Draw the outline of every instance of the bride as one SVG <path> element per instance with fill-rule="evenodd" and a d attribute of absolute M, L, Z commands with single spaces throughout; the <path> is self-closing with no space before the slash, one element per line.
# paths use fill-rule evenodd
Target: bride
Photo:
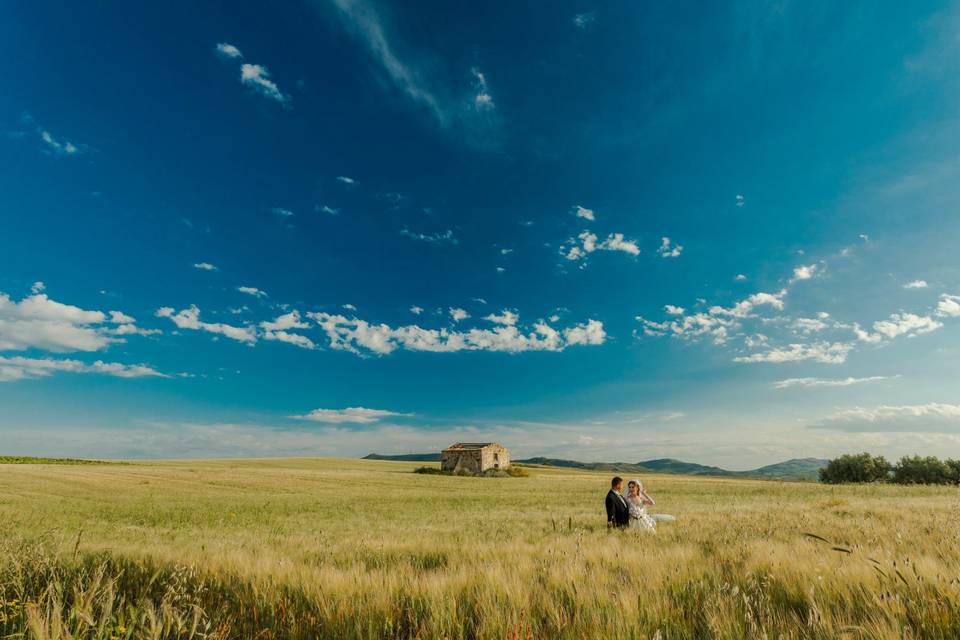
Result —
<path fill-rule="evenodd" d="M 633 479 L 628 482 L 625 499 L 629 510 L 629 519 L 628 528 L 649 531 L 656 531 L 656 521 L 673 521 L 674 517 L 664 514 L 651 515 L 647 513 L 646 507 L 655 505 L 655 501 L 645 492 L 642 482 L 638 479 Z"/>

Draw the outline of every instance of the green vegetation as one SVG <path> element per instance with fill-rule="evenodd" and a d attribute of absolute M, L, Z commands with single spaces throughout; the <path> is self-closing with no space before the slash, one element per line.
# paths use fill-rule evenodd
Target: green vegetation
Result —
<path fill-rule="evenodd" d="M 429 475 L 439 475 L 469 477 L 528 477 L 529 473 L 524 469 L 517 465 L 513 465 L 505 469 L 489 470 L 481 474 L 477 474 L 464 470 L 455 471 L 445 470 L 435 466 L 422 466 L 413 470 L 414 473 Z"/>
<path fill-rule="evenodd" d="M 0 472 L 0 638 L 70 639 L 392 639 L 523 640 L 535 638 L 784 639 L 952 639 L 960 633 L 960 585 L 952 568 L 960 565 L 960 537 L 946 533 L 956 529 L 957 497 L 955 488 L 891 483 L 834 485 L 646 474 L 642 480 L 661 508 L 679 519 L 661 524 L 655 536 L 607 530 L 602 508 L 610 474 L 544 467 L 529 469 L 530 477 L 514 483 L 412 473 L 418 463 L 347 460 L 286 459 L 68 466 L 16 465 Z"/>
<path fill-rule="evenodd" d="M 19 456 L 4 456 L 0 455 L 0 464 L 35 464 L 78 465 L 110 464 L 110 462 L 95 460 L 76 459 L 64 458 L 54 458 Z"/>
<path fill-rule="evenodd" d="M 831 484 L 854 483 L 889 482 L 905 484 L 960 485 L 960 460 L 949 459 L 942 461 L 933 456 L 904 456 L 895 465 L 891 465 L 883 456 L 873 456 L 869 453 L 845 455 L 830 461 L 820 472 L 820 482 Z"/>

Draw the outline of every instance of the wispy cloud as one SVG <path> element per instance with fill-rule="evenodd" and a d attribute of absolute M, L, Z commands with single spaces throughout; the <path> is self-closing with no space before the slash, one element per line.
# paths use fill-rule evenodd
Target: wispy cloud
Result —
<path fill-rule="evenodd" d="M 240 62 L 240 82 L 258 93 L 287 107 L 291 100 L 290 96 L 283 93 L 272 79 L 269 71 L 264 65 Z M 219 43 L 214 47 L 217 55 L 226 60 L 243 60 L 244 56 L 236 46 L 228 43 Z"/>
<path fill-rule="evenodd" d="M 197 263 L 194 263 L 193 266 L 195 269 L 209 271 L 214 271 L 218 270 L 218 267 L 210 263 L 206 262 L 201 262 Z"/>
<path fill-rule="evenodd" d="M 67 359 L 12 357 L 0 356 L 0 382 L 10 382 L 47 377 L 56 373 L 99 374 L 122 378 L 161 377 L 170 377 L 146 365 L 140 364 L 133 365 L 105 362 L 98 360 L 92 363 L 87 363 L 77 360 Z"/>
<path fill-rule="evenodd" d="M 879 432 L 960 432 L 960 405 L 932 402 L 927 404 L 905 405 L 882 405 L 874 407 L 857 407 L 832 414 L 812 426 L 818 428 L 860 433 Z"/>
<path fill-rule="evenodd" d="M 236 291 L 258 298 L 263 298 L 268 297 L 266 292 L 255 287 L 247 286 L 239 286 Z"/>
<path fill-rule="evenodd" d="M 47 151 L 56 156 L 71 156 L 81 153 L 81 148 L 68 140 L 58 140 L 48 131 L 44 129 L 37 132 L 41 140 L 44 144 Z"/>
<path fill-rule="evenodd" d="M 920 289 L 928 287 L 928 283 L 925 280 L 919 279 L 918 280 L 914 280 L 903 285 L 904 288 L 909 289 Z"/>
<path fill-rule="evenodd" d="M 795 378 L 790 378 L 777 381 L 772 386 L 777 389 L 784 389 L 792 387 L 843 387 L 873 383 L 899 378 L 900 376 L 896 376 L 874 376 L 859 378 L 852 377 L 842 378 L 817 378 L 813 377 Z"/>
<path fill-rule="evenodd" d="M 200 309 L 192 304 L 188 309 L 184 309 L 179 312 L 169 307 L 164 307 L 157 310 L 155 316 L 170 319 L 178 328 L 203 331 L 224 336 L 234 340 L 248 344 L 254 344 L 257 340 L 257 334 L 255 328 L 251 326 L 238 327 L 222 323 L 209 323 L 200 320 Z"/>
<path fill-rule="evenodd" d="M 356 36 L 392 85 L 398 88 L 408 99 L 426 109 L 442 127 L 452 130 L 468 132 L 462 139 L 469 143 L 490 144 L 491 136 L 468 135 L 477 130 L 489 132 L 496 124 L 491 116 L 495 105 L 486 75 L 475 66 L 469 69 L 470 87 L 448 86 L 437 80 L 437 76 L 424 71 L 428 65 L 418 63 L 416 57 L 408 52 L 406 56 L 401 56 L 395 42 L 390 35 L 382 17 L 372 2 L 365 0 L 329 0 L 337 10 L 346 28 Z M 456 74 L 446 74 L 450 77 Z"/>
<path fill-rule="evenodd" d="M 291 418 L 308 421 L 338 424 L 342 423 L 361 424 L 371 424 L 389 417 L 408 417 L 414 414 L 359 407 L 350 407 L 343 409 L 315 409 L 306 414 L 290 416 Z"/>
<path fill-rule="evenodd" d="M 336 176 L 336 180 L 344 184 L 351 185 L 355 184 L 356 180 L 348 176 Z"/>
<path fill-rule="evenodd" d="M 400 234 L 411 239 L 429 243 L 441 243 L 458 244 L 458 239 L 454 236 L 453 231 L 449 229 L 445 231 L 431 234 L 426 234 L 412 231 L 406 228 L 400 230 Z"/>

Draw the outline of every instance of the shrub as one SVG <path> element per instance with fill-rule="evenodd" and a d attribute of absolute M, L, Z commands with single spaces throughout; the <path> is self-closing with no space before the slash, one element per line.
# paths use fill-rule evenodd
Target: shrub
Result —
<path fill-rule="evenodd" d="M 957 461 L 950 461 L 954 465 L 948 465 L 934 456 L 923 457 L 915 454 L 915 456 L 903 456 L 893 469 L 893 481 L 900 484 L 949 484 L 954 481 L 951 478 L 951 472 L 956 470 Z"/>
<path fill-rule="evenodd" d="M 862 483 L 882 481 L 888 480 L 891 472 L 891 464 L 882 456 L 873 456 L 865 452 L 860 454 L 846 454 L 832 460 L 819 472 L 819 478 L 821 482 L 830 484 L 851 483 Z"/>
<path fill-rule="evenodd" d="M 430 466 L 422 466 L 415 469 L 414 473 L 429 475 L 442 475 L 466 477 L 529 477 L 529 473 L 524 469 L 512 466 L 505 469 L 490 469 L 480 474 L 473 473 L 465 469 L 461 469 L 457 471 L 444 470 L 438 467 Z"/>

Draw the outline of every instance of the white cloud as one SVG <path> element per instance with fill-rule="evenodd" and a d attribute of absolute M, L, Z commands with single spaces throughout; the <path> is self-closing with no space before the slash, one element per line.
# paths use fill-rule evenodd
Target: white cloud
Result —
<path fill-rule="evenodd" d="M 819 270 L 819 266 L 815 263 L 810 265 L 801 265 L 796 267 L 793 272 L 793 277 L 791 282 L 806 280 L 813 278 Z"/>
<path fill-rule="evenodd" d="M 264 331 L 263 336 L 264 340 L 278 341 L 292 344 L 301 348 L 312 350 L 316 348 L 315 343 L 306 336 L 282 330 L 277 330 L 273 331 Z"/>
<path fill-rule="evenodd" d="M 31 293 L 36 294 L 42 293 L 46 288 L 45 283 L 41 281 L 38 281 L 33 283 L 31 287 Z"/>
<path fill-rule="evenodd" d="M 609 235 L 605 241 L 598 246 L 601 250 L 622 251 L 635 256 L 640 254 L 640 250 L 635 241 L 629 240 L 625 240 L 623 233 L 614 233 Z"/>
<path fill-rule="evenodd" d="M 671 241 L 669 237 L 662 237 L 661 245 L 658 250 L 658 253 L 665 258 L 675 258 L 680 256 L 683 249 L 682 245 L 675 244 L 671 244 Z"/>
<path fill-rule="evenodd" d="M 109 320 L 105 312 L 85 310 L 75 306 L 63 304 L 50 299 L 46 294 L 36 293 L 18 302 L 12 301 L 7 294 L 0 293 L 0 350 L 21 350 L 36 348 L 52 352 L 97 351 L 122 340 L 109 336 L 109 328 L 101 326 Z M 130 318 L 123 314 L 115 317 Z"/>
<path fill-rule="evenodd" d="M 119 311 L 112 310 L 108 312 L 110 313 L 109 322 L 116 324 L 129 324 L 135 322 L 135 318 L 124 313 Z"/>
<path fill-rule="evenodd" d="M 221 335 L 246 344 L 254 344 L 257 340 L 256 328 L 250 326 L 238 327 L 221 323 L 209 323 L 199 320 L 200 312 L 197 306 L 192 305 L 188 309 L 184 309 L 178 312 L 169 307 L 164 307 L 157 310 L 156 316 L 169 319 L 180 329 L 199 330 Z"/>
<path fill-rule="evenodd" d="M 782 289 L 778 292 L 773 294 L 764 292 L 759 292 L 751 295 L 745 299 L 738 302 L 732 307 L 726 308 L 719 306 L 711 306 L 708 312 L 712 315 L 732 316 L 738 318 L 744 318 L 751 317 L 756 306 L 770 306 L 777 310 L 782 310 L 784 306 L 783 298 L 787 295 L 787 289 Z"/>
<path fill-rule="evenodd" d="M 310 327 L 310 324 L 302 320 L 300 312 L 295 310 L 277 317 L 272 321 L 265 321 L 260 323 L 260 327 L 267 331 L 274 331 L 292 329 L 305 329 Z"/>
<path fill-rule="evenodd" d="M 933 331 L 942 328 L 943 324 L 928 316 L 920 316 L 910 313 L 892 314 L 888 320 L 875 322 L 873 326 L 875 331 L 891 339 L 903 335 L 915 336 Z"/>
<path fill-rule="evenodd" d="M 737 194 L 735 200 L 735 202 L 736 206 L 742 208 L 745 204 L 745 199 L 743 195 L 741 194 Z"/>
<path fill-rule="evenodd" d="M 108 363 L 99 360 L 89 364 L 76 360 L 66 360 L 46 358 L 5 357 L 0 355 L 0 382 L 8 382 L 46 377 L 58 372 L 77 373 L 92 373 L 124 378 L 155 377 L 169 377 L 145 365 L 129 365 L 117 363 Z"/>
<path fill-rule="evenodd" d="M 799 378 L 791 378 L 778 381 L 773 384 L 773 388 L 782 389 L 793 387 L 842 387 L 872 383 L 898 378 L 899 376 L 872 376 L 860 378 L 851 377 L 835 379 L 829 379 L 809 377 Z"/>
<path fill-rule="evenodd" d="M 685 308 L 669 304 L 664 306 L 664 310 L 671 315 L 683 315 L 685 312 Z"/>
<path fill-rule="evenodd" d="M 960 296 L 958 296 L 947 294 L 941 294 L 938 304 L 936 315 L 943 317 L 955 317 L 960 316 Z"/>
<path fill-rule="evenodd" d="M 747 280 L 747 276 L 744 274 L 737 274 L 734 279 L 737 281 L 743 281 Z"/>
<path fill-rule="evenodd" d="M 764 352 L 755 353 L 748 356 L 741 356 L 734 358 L 734 362 L 747 363 L 781 363 L 811 360 L 817 362 L 827 364 L 840 364 L 846 361 L 847 356 L 854 346 L 850 343 L 839 343 L 817 342 L 809 344 L 791 344 L 784 348 L 774 348 Z"/>
<path fill-rule="evenodd" d="M 793 323 L 793 327 L 803 333 L 807 333 L 819 332 L 827 329 L 830 325 L 822 319 L 818 318 L 797 318 Z"/>
<path fill-rule="evenodd" d="M 226 58 L 242 58 L 243 56 L 240 50 L 234 45 L 227 43 L 218 43 L 216 46 L 217 53 Z"/>
<path fill-rule="evenodd" d="M 861 433 L 880 432 L 951 432 L 960 430 L 960 405 L 941 403 L 929 403 L 916 405 L 882 405 L 871 408 L 857 407 L 829 415 L 813 427 Z"/>
<path fill-rule="evenodd" d="M 364 320 L 320 312 L 307 314 L 326 332 L 331 348 L 343 350 L 358 354 L 371 353 L 382 355 L 391 353 L 398 349 L 433 352 L 451 352 L 475 350 L 518 353 L 529 351 L 560 351 L 571 345 L 596 345 L 604 343 L 606 335 L 601 322 L 593 320 L 558 331 L 543 322 L 536 322 L 530 331 L 523 332 L 515 325 L 500 325 L 490 329 L 472 329 L 461 331 L 454 331 L 447 329 L 426 329 L 416 325 L 394 327 L 384 324 L 372 324 Z"/>
<path fill-rule="evenodd" d="M 415 305 L 410 307 L 409 311 L 415 315 L 419 315 L 423 313 L 423 308 Z"/>
<path fill-rule="evenodd" d="M 496 108 L 493 99 L 489 92 L 488 84 L 485 76 L 477 67 L 472 67 L 471 72 L 474 79 L 474 86 L 476 93 L 474 97 L 474 103 L 476 108 L 482 110 L 490 110 Z"/>
<path fill-rule="evenodd" d="M 466 319 L 470 317 L 470 316 L 464 309 L 460 308 L 450 308 L 449 311 L 451 317 L 455 322 L 459 322 Z"/>
<path fill-rule="evenodd" d="M 324 213 L 331 215 L 337 215 L 340 213 L 340 209 L 336 208 L 326 205 L 317 205 L 315 208 L 317 212 Z"/>
<path fill-rule="evenodd" d="M 279 89 L 275 82 L 270 79 L 270 72 L 265 66 L 257 64 L 243 63 L 241 66 L 241 82 L 246 85 L 250 86 L 263 95 L 282 104 L 288 104 L 290 100 L 289 96 L 282 93 Z"/>
<path fill-rule="evenodd" d="M 404 413 L 360 407 L 349 407 L 344 409 L 315 409 L 306 414 L 291 416 L 291 418 L 316 422 L 333 423 L 371 424 L 388 417 L 407 417 L 413 415 Z"/>
<path fill-rule="evenodd" d="M 600 243 L 597 235 L 589 231 L 583 231 L 577 237 L 580 242 L 579 246 L 572 237 L 566 244 L 569 246 L 561 247 L 561 252 L 567 260 L 575 261 L 583 258 L 597 250 L 625 252 L 635 256 L 640 254 L 640 250 L 635 241 L 625 239 L 623 233 L 613 233 Z"/>
<path fill-rule="evenodd" d="M 336 176 L 336 180 L 340 182 L 345 184 L 352 185 L 356 183 L 356 182 L 353 178 L 346 176 L 341 176 Z"/>
<path fill-rule="evenodd" d="M 515 312 L 505 309 L 499 314 L 490 314 L 484 317 L 484 319 L 497 324 L 511 326 L 516 325 L 519 318 Z"/>
<path fill-rule="evenodd" d="M 268 297 L 266 292 L 259 289 L 255 287 L 245 286 L 240 286 L 236 288 L 239 292 L 259 298 L 263 298 Z"/>
<path fill-rule="evenodd" d="M 585 219 L 589 221 L 595 221 L 595 214 L 593 210 L 584 207 L 580 205 L 576 205 L 575 209 L 575 213 L 577 217 Z"/>
<path fill-rule="evenodd" d="M 201 262 L 197 263 L 194 263 L 193 266 L 195 269 L 209 271 L 214 271 L 218 270 L 218 267 L 210 263 L 206 262 Z"/>
<path fill-rule="evenodd" d="M 927 288 L 928 284 L 925 280 L 919 279 L 907 283 L 902 286 L 905 288 L 910 289 Z"/>
<path fill-rule="evenodd" d="M 405 228 L 400 231 L 400 234 L 412 239 L 429 243 L 443 243 L 458 244 L 458 239 L 454 237 L 452 230 L 449 229 L 443 232 L 439 232 L 432 234 L 425 234 L 411 231 Z"/>
<path fill-rule="evenodd" d="M 47 150 L 54 155 L 59 156 L 69 156 L 78 154 L 82 151 L 78 146 L 67 140 L 57 140 L 46 130 L 39 130 L 39 136 L 46 146 Z"/>
<path fill-rule="evenodd" d="M 271 212 L 279 216 L 284 217 L 292 217 L 295 215 L 294 212 L 288 209 L 279 207 L 271 207 Z"/>
<path fill-rule="evenodd" d="M 290 97 L 281 92 L 276 83 L 272 79 L 269 71 L 264 65 L 242 62 L 240 66 L 240 79 L 241 83 L 251 88 L 262 95 L 286 106 L 291 101 Z M 224 60 L 243 60 L 243 55 L 237 47 L 228 43 L 218 43 L 215 47 L 215 53 Z"/>

